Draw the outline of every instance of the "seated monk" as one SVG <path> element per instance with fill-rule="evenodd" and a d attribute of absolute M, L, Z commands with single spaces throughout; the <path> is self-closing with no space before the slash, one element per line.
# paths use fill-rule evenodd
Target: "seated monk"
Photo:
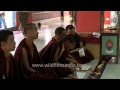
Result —
<path fill-rule="evenodd" d="M 12 31 L 8 30 L 1 30 L 0 33 L 0 79 L 19 79 L 19 75 L 17 65 L 11 53 L 10 52 L 15 50 L 15 44 L 16 44 L 14 40 L 14 36 Z"/>
<path fill-rule="evenodd" d="M 76 37 L 76 44 L 74 49 L 70 50 L 70 54 L 75 58 L 75 60 L 81 64 L 84 64 L 89 62 L 94 59 L 93 55 L 83 46 L 85 46 L 85 42 L 83 38 L 78 35 L 75 31 L 75 27 L 73 25 L 70 25 L 66 26 L 66 34 L 69 34 L 67 35 L 72 34 Z M 80 49 L 83 48 L 85 53 L 85 56 L 80 57 L 79 54 L 78 50 Z"/>
<path fill-rule="evenodd" d="M 75 37 L 71 34 L 69 35 L 68 35 L 63 39 L 61 41 L 57 41 L 52 43 L 50 43 L 43 48 L 44 49 L 39 52 L 40 58 L 43 62 L 43 63 L 47 64 L 48 63 L 61 63 L 63 64 L 68 63 L 68 64 L 72 63 L 76 64 L 77 63 L 75 59 L 69 54 L 68 53 L 69 50 L 73 48 L 74 48 L 76 43 L 75 42 Z M 75 67 L 66 68 L 59 67 L 55 68 L 56 70 L 56 71 L 60 77 L 61 78 L 65 77 L 72 73 L 71 71 L 75 71 L 76 70 Z"/>
<path fill-rule="evenodd" d="M 17 48 L 15 53 L 14 58 L 16 59 L 20 72 L 21 75 L 23 79 L 54 79 L 54 78 L 56 79 L 57 78 L 57 74 L 53 71 L 55 70 L 50 69 L 46 67 L 47 68 L 43 67 L 33 67 L 33 64 L 42 64 L 41 60 L 40 59 L 39 54 L 35 45 L 33 41 L 38 38 L 38 33 L 36 25 L 32 23 L 27 23 L 29 24 L 26 24 L 24 28 L 23 33 L 25 37 L 20 43 Z"/>
<path fill-rule="evenodd" d="M 49 44 L 54 42 L 63 40 L 65 38 L 66 34 L 65 29 L 63 27 L 60 27 L 56 28 L 55 32 L 55 36 L 49 41 L 48 45 L 49 47 Z M 43 50 L 45 49 L 47 48 L 45 48 L 40 51 L 41 52 L 45 51 Z M 71 56 L 69 57 L 73 58 L 69 53 L 68 56 Z M 46 46 L 47 46 L 47 45 L 46 44 Z"/>
<path fill-rule="evenodd" d="M 56 41 L 61 41 L 66 35 L 65 29 L 63 27 L 60 27 L 56 28 L 55 32 L 55 36 L 50 40 L 48 44 L 52 43 Z"/>

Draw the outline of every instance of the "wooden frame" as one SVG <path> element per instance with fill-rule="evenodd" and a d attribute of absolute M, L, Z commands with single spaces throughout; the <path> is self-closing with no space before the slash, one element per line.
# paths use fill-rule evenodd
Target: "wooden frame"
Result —
<path fill-rule="evenodd" d="M 118 64 L 119 56 L 119 33 L 101 33 L 100 42 L 100 58 L 102 58 L 102 56 L 107 56 L 116 57 L 116 62 L 114 63 Z"/>

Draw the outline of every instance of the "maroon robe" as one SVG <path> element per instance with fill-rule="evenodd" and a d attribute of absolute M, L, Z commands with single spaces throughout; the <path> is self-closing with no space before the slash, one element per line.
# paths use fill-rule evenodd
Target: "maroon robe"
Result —
<path fill-rule="evenodd" d="M 75 59 L 78 63 L 82 64 L 90 62 L 92 60 L 94 60 L 94 58 L 92 54 L 86 49 L 84 49 L 85 51 L 85 56 L 81 57 L 80 57 L 78 52 L 70 54 L 75 58 Z M 86 43 L 85 42 L 83 38 L 81 37 L 76 33 L 75 32 L 76 42 L 75 49 L 78 48 L 82 47 L 80 46 L 80 42 L 82 42 L 84 47 Z"/>
<path fill-rule="evenodd" d="M 54 42 L 59 40 L 55 39 L 55 37 L 54 36 L 48 43 L 49 44 Z"/>
<path fill-rule="evenodd" d="M 7 79 L 20 79 L 17 65 L 12 55 L 11 53 L 10 55 L 10 62 L 9 69 L 9 73 L 7 76 L 7 71 L 6 67 L 7 69 L 6 63 L 6 59 L 3 51 L 0 47 L 0 79 L 2 79 L 4 74 L 6 80 Z"/>
<path fill-rule="evenodd" d="M 42 64 L 42 63 L 39 56 L 37 49 L 34 43 L 33 44 L 34 49 L 33 54 L 33 59 L 31 53 L 30 54 L 30 49 L 28 45 L 25 41 L 25 39 L 23 39 L 20 43 L 17 48 L 14 56 L 17 62 L 20 72 L 21 75 L 23 79 L 54 79 L 58 78 L 56 73 L 52 68 L 38 67 L 34 68 L 36 67 L 32 67 L 32 64 Z M 22 57 L 22 48 L 26 48 L 25 49 L 27 53 L 29 65 L 30 67 L 38 71 L 40 71 L 35 73 L 30 73 L 26 71 L 26 68 L 25 70 L 23 66 L 22 68 L 22 62 L 21 62 L 23 58 Z"/>
<path fill-rule="evenodd" d="M 55 42 L 47 44 L 40 52 L 39 51 L 40 59 L 41 59 L 43 63 L 47 64 L 48 63 L 53 63 L 53 58 L 57 49 L 58 49 L 59 47 L 61 52 L 62 47 L 62 43 L 58 41 Z M 66 77 L 67 76 L 72 73 L 70 70 L 62 67 L 54 67 L 55 70 L 60 78 Z M 61 64 L 69 63 L 67 62 L 66 61 L 66 52 L 64 51 L 61 55 L 59 59 L 58 58 L 58 63 L 63 63 Z M 59 53 L 60 55 L 60 51 Z"/>

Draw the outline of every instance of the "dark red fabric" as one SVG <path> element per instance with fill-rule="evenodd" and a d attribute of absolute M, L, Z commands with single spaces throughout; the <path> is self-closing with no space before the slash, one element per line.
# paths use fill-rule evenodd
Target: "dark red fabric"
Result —
<path fill-rule="evenodd" d="M 20 43 L 17 48 L 14 56 L 16 60 L 19 67 L 20 73 L 21 73 L 21 77 L 24 79 L 54 79 L 58 78 L 56 73 L 52 68 L 42 67 L 36 67 L 36 68 L 31 66 L 33 65 L 31 64 L 42 64 L 42 61 L 40 59 L 39 54 L 36 47 L 34 43 L 33 42 L 34 49 L 33 53 L 34 51 L 33 58 L 30 56 L 32 56 L 30 52 L 30 50 L 28 46 L 25 41 L 25 39 L 23 39 Z M 40 72 L 34 73 L 30 73 L 25 70 L 25 68 L 23 68 L 22 63 L 23 62 L 21 62 L 23 58 L 22 57 L 22 48 L 26 48 L 25 49 L 27 53 L 29 65 L 30 67 L 38 71 Z"/>
<path fill-rule="evenodd" d="M 86 49 L 85 50 L 85 56 L 81 57 L 80 58 L 79 53 L 70 54 L 75 58 L 75 59 L 78 63 L 83 64 L 90 62 L 92 60 L 94 60 L 94 58 L 92 54 Z"/>
<path fill-rule="evenodd" d="M 54 42 L 57 41 L 54 37 L 47 43 L 49 44 Z"/>
<path fill-rule="evenodd" d="M 86 43 L 84 39 L 85 38 L 83 38 L 76 33 L 75 32 L 76 42 L 76 48 L 79 48 L 80 46 L 80 44 L 78 43 L 82 42 L 84 47 Z"/>
<path fill-rule="evenodd" d="M 6 66 L 6 59 L 3 51 L 0 47 L 0 79 L 2 79 L 3 75 L 4 75 L 6 79 L 20 79 L 18 68 L 16 63 L 12 55 L 11 53 L 10 55 L 10 65 L 9 72 L 8 76 L 7 73 L 6 69 L 7 71 Z"/>
<path fill-rule="evenodd" d="M 43 63 L 52 63 L 54 55 L 55 55 L 56 51 L 60 44 L 59 42 L 52 42 L 48 44 L 39 52 L 40 58 L 41 59 Z"/>
<path fill-rule="evenodd" d="M 84 57 L 80 57 L 78 52 L 70 54 L 75 58 L 75 59 L 78 63 L 82 64 L 90 62 L 92 60 L 94 60 L 94 58 L 92 54 L 86 49 L 85 50 L 85 56 Z M 83 42 L 83 46 L 85 46 L 86 42 L 85 42 L 84 38 L 80 37 L 77 33 L 75 33 L 76 41 L 76 45 L 75 49 L 78 48 L 82 47 L 81 45 L 80 47 L 80 42 Z"/>
<path fill-rule="evenodd" d="M 53 63 L 53 58 L 55 54 L 57 49 L 60 48 L 60 52 L 62 48 L 60 47 L 62 47 L 62 43 L 58 41 L 55 42 L 53 42 L 48 44 L 39 52 L 40 58 L 43 62 L 43 63 L 47 64 L 48 63 Z M 67 75 L 71 74 L 71 71 L 68 69 L 60 67 L 54 67 L 54 69 L 57 73 L 60 78 L 66 77 Z M 58 60 L 58 62 L 63 64 L 67 63 L 66 60 L 66 54 L 64 51 L 61 56 Z"/>

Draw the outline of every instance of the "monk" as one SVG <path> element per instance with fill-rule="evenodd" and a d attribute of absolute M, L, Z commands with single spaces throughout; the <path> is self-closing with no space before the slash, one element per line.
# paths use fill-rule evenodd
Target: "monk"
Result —
<path fill-rule="evenodd" d="M 48 45 L 45 45 L 47 46 L 40 51 L 41 54 L 45 51 L 46 47 L 50 45 L 50 43 L 57 42 L 57 41 L 61 41 L 65 38 L 66 34 L 65 29 L 63 27 L 60 27 L 56 28 L 55 32 L 55 36 L 49 41 Z M 68 55 L 72 58 L 74 58 L 70 55 Z"/>
<path fill-rule="evenodd" d="M 16 44 L 14 40 L 14 36 L 12 31 L 8 30 L 4 30 L 6 29 L 0 31 L 0 79 L 19 79 L 19 74 L 18 70 L 17 65 L 11 53 L 10 52 L 15 50 L 15 44 Z"/>
<path fill-rule="evenodd" d="M 29 24 L 26 24 L 24 28 L 23 33 L 25 37 L 20 43 L 17 48 L 15 53 L 14 58 L 16 59 L 20 72 L 21 75 L 23 79 L 53 79 L 55 78 L 56 80 L 57 76 L 56 72 L 54 72 L 54 70 L 48 68 L 42 67 L 34 67 L 31 65 L 36 64 L 42 64 L 42 63 L 39 56 L 37 49 L 34 43 L 32 42 L 39 37 L 38 36 L 39 33 L 38 33 L 36 25 L 32 23 L 27 23 Z"/>
<path fill-rule="evenodd" d="M 56 41 L 61 41 L 66 35 L 65 29 L 63 27 L 60 27 L 56 28 L 55 32 L 55 36 L 50 40 L 48 44 L 49 44 Z"/>
<path fill-rule="evenodd" d="M 56 41 L 62 41 L 65 38 L 66 35 L 65 29 L 63 27 L 58 27 L 58 28 L 56 28 L 56 30 L 55 30 L 55 36 L 51 39 L 50 42 L 48 43 L 48 46 L 50 43 L 56 42 Z M 71 58 L 75 59 L 70 54 L 69 55 Z M 44 49 L 42 49 L 44 51 Z M 41 51 L 41 52 L 43 52 Z M 75 63 L 77 63 L 75 62 Z M 75 61 L 76 61 L 76 60 Z"/>
<path fill-rule="evenodd" d="M 40 57 L 44 64 L 45 63 L 60 63 L 64 64 L 66 63 L 70 64 L 71 63 L 77 64 L 76 60 L 74 60 L 74 58 L 68 53 L 70 49 L 74 48 L 76 43 L 75 44 L 75 39 L 74 35 L 70 34 L 71 35 L 68 35 L 63 39 L 61 41 L 57 41 L 52 43 L 50 43 L 43 48 L 45 50 L 41 50 L 39 53 Z M 65 68 L 58 67 L 57 69 L 56 67 L 56 71 L 59 71 L 59 74 L 57 75 L 61 75 L 61 77 L 61 78 L 66 76 L 70 74 L 74 71 L 75 71 L 75 67 Z M 64 72 L 64 75 L 62 75 L 60 74 Z"/>
<path fill-rule="evenodd" d="M 75 60 L 81 64 L 84 64 L 90 62 L 92 60 L 94 60 L 94 58 L 92 54 L 85 48 L 85 42 L 83 38 L 78 35 L 75 31 L 75 27 L 73 25 L 70 25 L 66 26 L 66 34 L 69 34 L 67 35 L 72 34 L 76 37 L 76 44 L 74 49 L 70 50 L 70 54 L 75 58 Z M 85 56 L 80 57 L 78 51 L 79 49 L 83 48 L 84 48 L 85 54 Z"/>

